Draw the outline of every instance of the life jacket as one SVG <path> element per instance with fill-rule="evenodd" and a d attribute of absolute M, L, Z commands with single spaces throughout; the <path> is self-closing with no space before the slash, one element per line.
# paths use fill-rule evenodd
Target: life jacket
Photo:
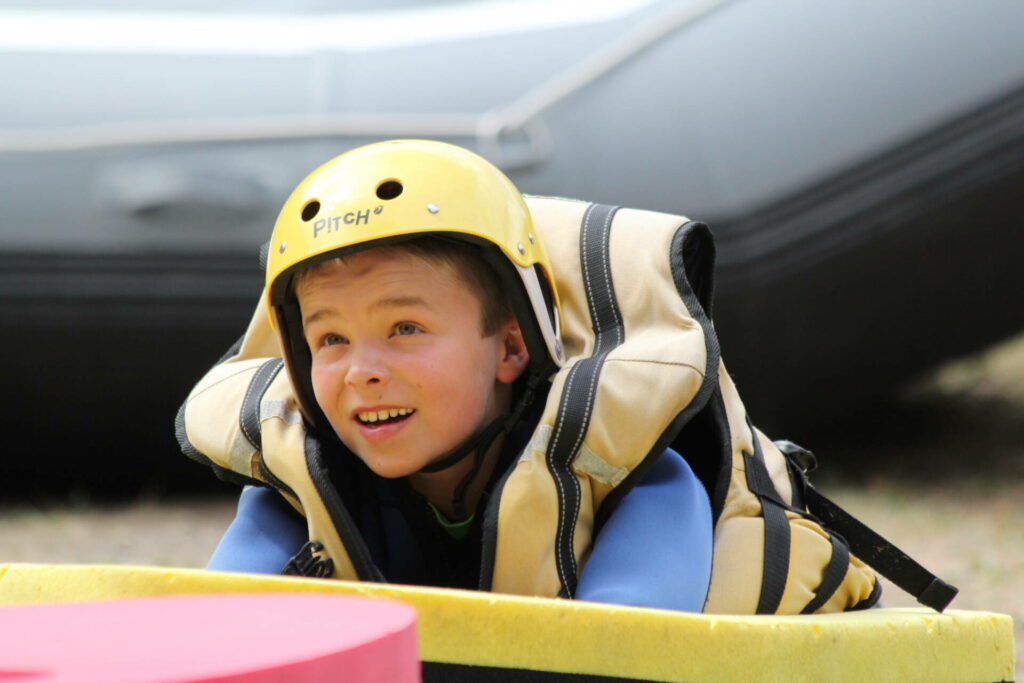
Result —
<path fill-rule="evenodd" d="M 491 494 L 484 515 L 480 589 L 522 595 L 571 598 L 595 537 L 621 500 L 669 445 L 686 459 L 709 493 L 715 525 L 712 576 L 705 612 L 781 614 L 834 612 L 869 607 L 878 601 L 881 586 L 865 561 L 939 611 L 956 595 L 953 589 L 834 505 L 807 483 L 805 472 L 813 467 L 813 455 L 789 442 L 773 442 L 753 426 L 720 357 L 720 346 L 710 318 L 713 288 L 714 246 L 708 226 L 679 216 L 556 198 L 527 197 L 528 206 L 554 266 L 562 307 L 562 336 L 567 362 L 552 378 L 547 402 L 527 446 Z M 274 486 L 307 520 L 310 543 L 289 567 L 300 573 L 344 579 L 383 581 L 337 489 L 325 474 L 324 445 L 302 420 L 262 298 L 243 338 L 197 384 L 179 411 L 175 428 L 183 451 L 229 480 Z"/>

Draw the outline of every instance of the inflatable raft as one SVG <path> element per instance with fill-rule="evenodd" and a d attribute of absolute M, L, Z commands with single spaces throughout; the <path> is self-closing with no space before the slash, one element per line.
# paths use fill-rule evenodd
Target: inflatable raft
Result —
<path fill-rule="evenodd" d="M 1013 680 L 1015 658 L 1012 618 L 1003 614 L 949 610 L 942 614 L 924 609 L 877 609 L 845 614 L 784 617 L 689 614 L 564 600 L 538 599 L 467 591 L 152 567 L 8 564 L 0 566 L 0 606 L 188 595 L 243 593 L 306 593 L 361 596 L 401 601 L 417 609 L 419 649 L 425 681 L 607 682 L 650 681 L 701 683 L 750 680 L 806 681 L 905 681 L 975 683 Z"/>

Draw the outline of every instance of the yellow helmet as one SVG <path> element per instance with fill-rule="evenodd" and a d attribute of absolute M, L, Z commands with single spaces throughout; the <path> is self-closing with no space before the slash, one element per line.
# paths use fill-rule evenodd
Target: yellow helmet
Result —
<path fill-rule="evenodd" d="M 285 203 L 275 225 L 267 259 L 266 288 L 272 326 L 278 330 L 287 365 L 304 412 L 316 426 L 326 425 L 313 397 L 309 376 L 309 355 L 302 334 L 301 320 L 292 285 L 294 274 L 318 261 L 335 256 L 340 252 L 382 245 L 433 233 L 476 244 L 504 282 L 524 336 L 534 370 L 548 375 L 565 361 L 559 335 L 560 307 L 550 264 L 519 190 L 496 167 L 472 152 L 450 144 L 423 140 L 398 140 L 369 145 L 349 151 L 320 166 L 298 185 Z"/>

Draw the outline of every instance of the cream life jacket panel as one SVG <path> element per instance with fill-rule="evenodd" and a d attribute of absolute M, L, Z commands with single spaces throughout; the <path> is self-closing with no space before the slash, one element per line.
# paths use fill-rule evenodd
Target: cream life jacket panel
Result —
<path fill-rule="evenodd" d="M 481 589 L 514 594 L 571 597 L 597 531 L 618 502 L 669 444 L 676 446 L 709 490 L 716 522 L 712 579 L 706 613 L 795 613 L 839 611 L 873 604 L 879 595 L 874 573 L 804 509 L 805 481 L 794 460 L 753 427 L 720 358 L 718 341 L 709 318 L 714 248 L 707 227 L 678 216 L 543 197 L 526 198 L 553 265 L 563 310 L 562 337 L 568 363 L 554 376 L 545 409 L 528 445 L 485 512 Z M 318 441 L 307 436 L 261 299 L 249 328 L 234 350 L 199 382 L 178 413 L 177 432 L 185 454 L 211 465 L 224 478 L 274 485 L 307 520 L 318 574 L 348 579 L 381 580 L 337 493 L 320 476 L 323 455 Z M 924 584 L 933 589 L 942 582 L 928 574 Z"/>

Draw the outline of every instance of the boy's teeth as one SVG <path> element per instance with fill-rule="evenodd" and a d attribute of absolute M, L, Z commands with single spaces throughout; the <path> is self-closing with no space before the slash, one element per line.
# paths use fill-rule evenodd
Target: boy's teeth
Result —
<path fill-rule="evenodd" d="M 366 423 L 371 423 L 401 416 L 405 416 L 414 412 L 413 409 L 400 408 L 396 409 L 393 408 L 374 411 L 367 411 L 358 413 L 357 416 L 360 421 Z"/>

